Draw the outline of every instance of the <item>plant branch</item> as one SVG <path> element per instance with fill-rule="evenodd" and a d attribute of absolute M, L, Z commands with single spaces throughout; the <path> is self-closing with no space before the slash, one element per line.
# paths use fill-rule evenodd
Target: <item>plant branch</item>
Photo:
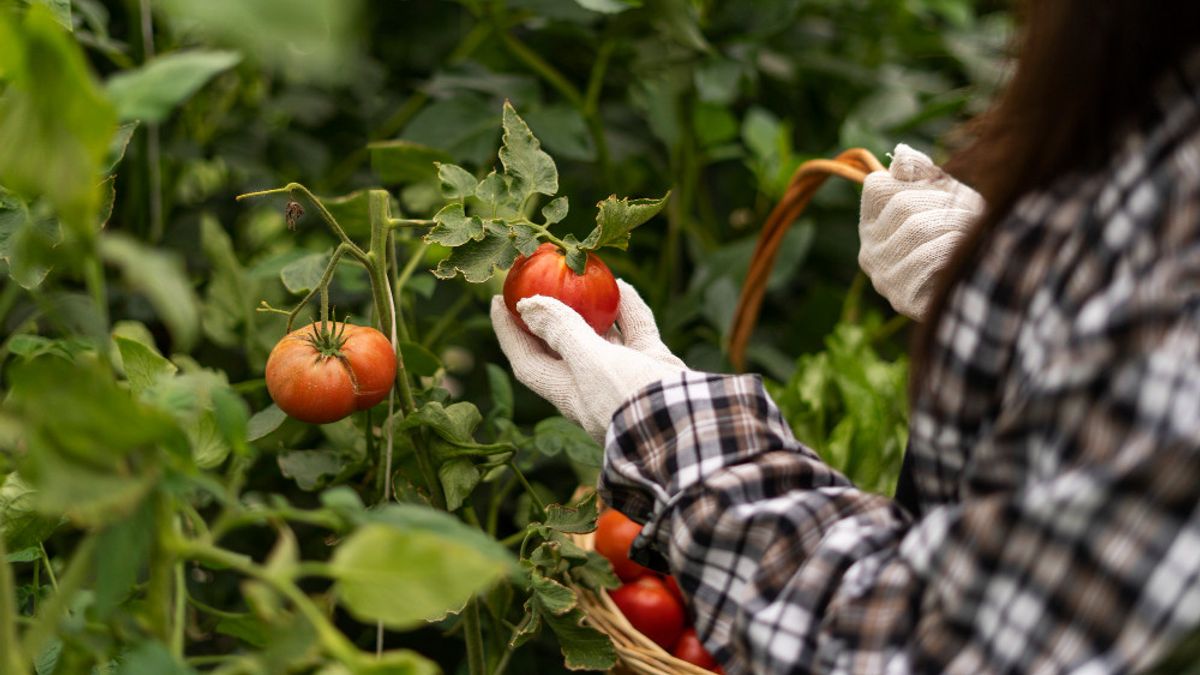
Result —
<path fill-rule="evenodd" d="M 4 538 L 0 535 L 0 668 L 15 675 L 25 675 L 28 671 L 25 658 L 19 644 L 16 623 L 17 612 L 14 580 L 11 568 L 6 559 L 7 553 Z"/>
<path fill-rule="evenodd" d="M 469 675 L 486 675 L 485 657 L 482 637 L 478 598 L 472 598 L 468 603 L 463 615 L 463 623 L 467 652 Z"/>
<path fill-rule="evenodd" d="M 365 264 L 367 260 L 367 255 L 347 234 L 323 203 L 308 188 L 301 184 L 293 182 L 281 187 L 241 194 L 235 198 L 239 201 L 255 197 L 282 194 L 287 194 L 294 198 L 298 195 L 304 197 L 317 212 L 335 234 L 348 249 L 352 256 Z"/>
<path fill-rule="evenodd" d="M 517 466 L 515 461 L 511 460 L 507 463 L 525 489 L 533 502 L 544 519 L 546 506 L 522 472 Z"/>
<path fill-rule="evenodd" d="M 43 542 L 39 542 L 39 550 L 41 560 L 46 570 L 53 589 L 57 592 L 59 589 L 59 584 Z"/>

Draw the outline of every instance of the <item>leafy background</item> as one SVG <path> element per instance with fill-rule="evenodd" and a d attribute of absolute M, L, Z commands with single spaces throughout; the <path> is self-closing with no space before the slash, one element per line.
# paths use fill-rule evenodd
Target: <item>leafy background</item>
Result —
<path fill-rule="evenodd" d="M 321 195 L 352 237 L 367 236 L 363 189 L 385 186 L 405 216 L 428 219 L 443 203 L 433 162 L 454 162 L 481 177 L 497 164 L 502 103 L 510 100 L 558 163 L 560 188 L 573 207 L 558 231 L 584 238 L 593 223 L 590 205 L 610 196 L 673 196 L 662 215 L 635 232 L 628 252 L 605 254 L 611 269 L 640 289 L 654 308 L 668 345 L 695 369 L 730 371 L 723 347 L 757 230 L 799 163 L 859 145 L 881 156 L 902 141 L 944 156 L 943 138 L 984 105 L 1003 76 L 1010 21 L 1005 3 L 980 0 L 493 0 L 370 2 L 344 0 L 5 0 L 0 41 L 0 267 L 1 377 L 7 400 L 0 412 L 0 515 L 23 622 L 47 610 L 75 554 L 88 545 L 101 550 L 60 626 L 40 643 L 37 672 L 188 672 L 244 663 L 280 669 L 312 634 L 269 621 L 271 593 L 199 564 L 187 567 L 186 662 L 154 640 L 156 615 L 140 599 L 157 591 L 141 572 L 161 543 L 149 495 L 168 487 L 202 520 L 211 520 L 220 505 L 166 479 L 185 458 L 199 470 L 187 480 L 217 480 L 273 519 L 229 534 L 229 547 L 259 559 L 329 560 L 351 612 L 329 610 L 338 629 L 364 650 L 373 646 L 377 614 L 343 571 L 375 549 L 415 556 L 421 542 L 397 542 L 387 523 L 411 523 L 403 513 L 368 517 L 359 503 L 380 480 L 370 424 L 360 416 L 320 428 L 284 419 L 269 406 L 261 371 L 285 319 L 255 311 L 261 301 L 283 306 L 313 287 L 336 241 L 311 214 L 289 228 L 280 201 L 234 202 L 236 194 L 297 181 Z M 905 327 L 857 274 L 857 191 L 830 183 L 785 239 L 749 355 L 801 437 L 868 488 L 890 492 L 904 441 Z M 596 450 L 546 404 L 508 379 L 485 310 L 501 279 L 475 286 L 429 274 L 448 251 L 413 238 L 401 240 L 409 276 L 401 302 L 414 336 L 405 360 L 446 403 L 472 402 L 486 413 L 461 433 L 519 444 L 518 461 L 542 501 L 565 503 L 578 484 L 595 478 Z M 448 672 L 467 671 L 455 618 L 416 631 L 393 616 L 387 648 L 413 648 Z M 504 541 L 525 530 L 537 505 L 506 477 L 488 483 L 474 499 L 487 507 L 481 529 Z M 552 631 L 544 631 L 504 663 L 512 673 L 559 672 L 565 661 Z M 330 291 L 334 306 L 362 321 L 370 311 L 370 284 L 363 270 L 343 264 Z M 489 650 L 501 654 L 520 604 L 491 596 L 485 612 Z M 398 655 L 394 672 L 422 672 L 425 662 Z M 467 531 L 431 529 L 433 543 L 472 537 Z M 125 375 L 118 385 L 89 365 L 99 359 Z M 369 672 L 345 663 L 288 667 Z M 314 509 L 318 522 L 294 522 L 294 509 Z M 329 585 L 306 580 L 303 591 L 320 596 Z M 480 566 L 499 556 L 480 543 Z"/>

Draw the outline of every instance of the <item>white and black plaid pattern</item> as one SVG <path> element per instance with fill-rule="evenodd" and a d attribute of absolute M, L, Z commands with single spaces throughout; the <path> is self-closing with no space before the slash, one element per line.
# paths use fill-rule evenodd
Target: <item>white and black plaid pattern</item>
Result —
<path fill-rule="evenodd" d="M 731 675 L 747 673 L 1124 673 L 1151 665 L 1180 637 L 1200 625 L 1200 85 L 1200 59 L 1161 82 L 1158 112 L 1101 173 L 1065 178 L 1050 189 L 1026 197 L 990 239 L 979 262 L 952 294 L 912 417 L 908 464 L 916 508 L 858 490 L 795 439 L 756 377 L 686 373 L 645 388 L 617 412 L 609 431 L 601 489 L 608 503 L 647 524 L 634 548 L 635 558 L 669 567 L 694 605 L 698 633 Z"/>

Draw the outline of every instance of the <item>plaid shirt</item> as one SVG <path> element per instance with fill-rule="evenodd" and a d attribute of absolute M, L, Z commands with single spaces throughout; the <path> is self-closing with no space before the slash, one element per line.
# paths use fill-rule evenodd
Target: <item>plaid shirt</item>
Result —
<path fill-rule="evenodd" d="M 746 673 L 1127 672 L 1150 666 L 1200 621 L 1200 76 L 1200 60 L 1160 83 L 1156 119 L 1131 136 L 1105 171 L 1069 178 L 1023 199 L 992 237 L 980 261 L 955 289 L 936 333 L 937 347 L 913 408 L 906 465 L 916 508 L 858 489 L 797 440 L 756 377 L 688 372 L 645 388 L 618 410 L 609 430 L 600 492 L 609 503 L 646 525 L 633 547 L 634 558 L 652 565 L 666 563 L 691 601 L 700 638 L 733 675 Z"/>

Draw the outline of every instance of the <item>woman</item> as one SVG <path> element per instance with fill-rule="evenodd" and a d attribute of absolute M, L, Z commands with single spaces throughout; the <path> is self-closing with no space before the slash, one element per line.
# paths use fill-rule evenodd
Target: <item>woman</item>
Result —
<path fill-rule="evenodd" d="M 1057 0 L 1025 4 L 1018 70 L 999 103 L 975 128 L 977 140 L 958 157 L 982 199 L 912 151 L 900 148 L 890 173 L 873 174 L 864 191 L 862 263 L 878 289 L 901 309 L 927 320 L 915 353 L 910 438 L 901 495 L 896 501 L 859 491 L 794 438 L 756 377 L 692 373 L 665 348 L 646 305 L 624 284 L 619 320 L 624 344 L 600 340 L 570 309 L 548 298 L 533 297 L 517 305 L 526 324 L 564 359 L 522 333 L 497 301 L 492 320 L 517 377 L 607 443 L 601 495 L 645 527 L 633 547 L 634 558 L 675 574 L 694 609 L 701 638 L 731 674 L 800 672 L 1127 672 L 1146 668 L 1200 622 L 1200 4 L 1192 0 Z"/>

